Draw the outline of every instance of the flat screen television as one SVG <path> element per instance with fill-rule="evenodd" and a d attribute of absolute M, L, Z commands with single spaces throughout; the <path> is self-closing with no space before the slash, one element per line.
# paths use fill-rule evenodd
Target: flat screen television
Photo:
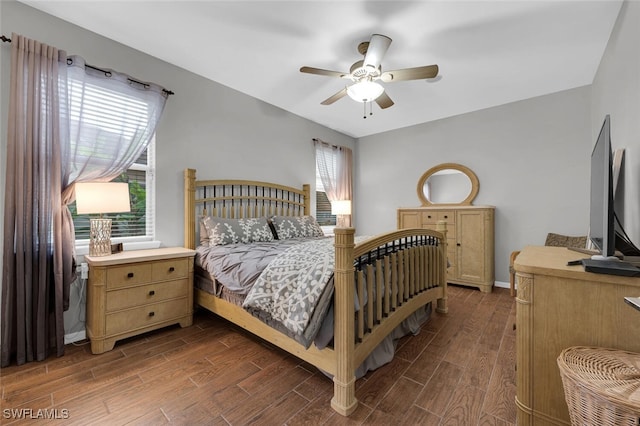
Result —
<path fill-rule="evenodd" d="M 613 165 L 610 135 L 610 116 L 607 115 L 602 126 L 591 155 L 590 207 L 590 224 L 589 228 L 590 238 L 600 254 L 591 258 L 595 260 L 613 260 L 615 251 L 614 205 L 613 196 Z"/>

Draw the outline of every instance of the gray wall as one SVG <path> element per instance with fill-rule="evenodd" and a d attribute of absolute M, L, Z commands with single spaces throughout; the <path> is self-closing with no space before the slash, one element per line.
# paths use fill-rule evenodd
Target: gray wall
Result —
<path fill-rule="evenodd" d="M 529 244 L 542 245 L 548 232 L 585 236 L 588 225 L 589 161 L 592 143 L 590 119 L 590 87 L 583 87 L 380 134 L 359 139 L 357 145 L 357 175 L 355 179 L 358 195 L 356 203 L 358 231 L 365 234 L 374 234 L 396 226 L 396 208 L 420 206 L 417 194 L 417 182 L 426 170 L 440 163 L 451 162 L 463 164 L 475 172 L 480 182 L 480 189 L 474 205 L 496 205 L 496 281 L 508 282 L 508 261 L 511 252 Z"/>
<path fill-rule="evenodd" d="M 157 184 L 157 237 L 166 245 L 182 245 L 183 239 L 181 223 L 182 217 L 182 192 L 182 170 L 187 167 L 193 167 L 210 177 L 257 179 L 299 185 L 315 182 L 314 151 L 311 139 L 315 137 L 337 144 L 353 147 L 354 139 L 192 73 L 14 1 L 4 1 L 0 3 L 2 19 L 2 33 L 7 34 L 15 32 L 65 49 L 69 53 L 83 56 L 89 64 L 113 68 L 139 78 L 144 81 L 153 81 L 175 92 L 168 100 L 156 137 Z M 3 60 L 2 84 L 9 78 L 8 57 L 7 64 Z M 6 146 L 6 136 L 3 132 L 2 146 Z M 3 46 L 1 51 L 8 54 L 9 47 Z M 3 106 L 9 100 L 3 96 Z"/>
<path fill-rule="evenodd" d="M 315 137 L 329 142 L 354 148 L 354 139 L 219 84 L 103 37 L 17 2 L 1 0 L 0 5 L 0 20 L 2 33 L 9 36 L 13 32 L 65 49 L 67 53 L 83 56 L 89 64 L 111 68 L 128 73 L 144 81 L 153 81 L 176 93 L 168 100 L 156 137 L 156 164 L 157 168 L 156 197 L 157 238 L 165 246 L 183 245 L 183 239 L 183 170 L 187 167 L 197 168 L 201 176 L 212 178 L 239 178 L 271 181 L 301 187 L 303 183 L 315 184 L 315 156 L 311 139 Z M 0 103 L 2 168 L 3 174 L 6 154 L 6 128 L 10 66 L 10 44 L 2 44 L 0 48 L 2 99 Z M 84 315 L 76 295 L 78 290 L 75 286 L 72 290 L 71 310 L 65 316 L 66 334 L 78 332 L 84 326 L 76 320 Z"/>
<path fill-rule="evenodd" d="M 596 138 L 606 114 L 611 115 L 611 135 L 613 148 L 625 148 L 623 212 L 625 230 L 636 246 L 640 246 L 640 44 L 640 2 L 625 2 L 622 7 L 592 87 L 592 140 Z"/>
<path fill-rule="evenodd" d="M 399 206 L 407 207 L 420 205 L 414 189 L 422 173 L 432 166 L 444 162 L 459 162 L 473 169 L 480 179 L 480 191 L 475 204 L 496 205 L 496 281 L 508 282 L 508 259 L 511 252 L 529 244 L 543 244 L 547 232 L 575 235 L 588 234 L 589 160 L 591 150 L 606 114 L 611 114 L 613 148 L 625 148 L 623 199 L 616 204 L 622 206 L 625 230 L 633 242 L 640 247 L 640 50 L 637 45 L 640 38 L 640 2 L 625 1 L 592 85 L 545 96 L 360 139 L 357 144 L 357 177 L 358 197 L 356 201 L 358 228 L 361 233 L 375 233 L 395 225 L 395 209 Z"/>

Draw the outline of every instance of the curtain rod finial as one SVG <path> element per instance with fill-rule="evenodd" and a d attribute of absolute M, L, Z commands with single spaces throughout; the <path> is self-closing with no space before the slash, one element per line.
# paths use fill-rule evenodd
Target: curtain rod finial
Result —
<path fill-rule="evenodd" d="M 7 42 L 11 43 L 12 41 L 12 40 L 4 35 L 2 35 L 1 34 L 0 39 L 2 42 Z"/>

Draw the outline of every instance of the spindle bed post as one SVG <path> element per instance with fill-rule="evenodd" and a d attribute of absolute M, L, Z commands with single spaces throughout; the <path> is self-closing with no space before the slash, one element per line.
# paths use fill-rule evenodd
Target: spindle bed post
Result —
<path fill-rule="evenodd" d="M 336 255 L 335 261 L 334 280 L 335 295 L 334 302 L 334 347 L 336 354 L 340 354 L 336 358 L 336 373 L 333 379 L 334 383 L 334 395 L 331 401 L 332 408 L 344 417 L 350 415 L 358 405 L 355 396 L 354 336 L 353 318 L 355 314 L 354 309 L 354 268 L 353 261 L 355 228 L 334 228 Z"/>
<path fill-rule="evenodd" d="M 444 236 L 441 243 L 443 246 L 443 252 L 445 255 L 442 259 L 443 264 L 441 268 L 439 268 L 440 273 L 444 273 L 445 275 L 444 277 L 438 277 L 438 280 L 444 281 L 446 283 L 443 287 L 443 294 L 441 298 L 437 299 L 436 306 L 436 312 L 445 314 L 448 313 L 447 298 L 447 293 L 446 276 L 447 271 L 448 267 L 448 260 L 446 255 L 448 250 L 447 243 L 447 225 L 445 221 L 438 221 L 436 225 L 436 231 L 441 232 Z"/>

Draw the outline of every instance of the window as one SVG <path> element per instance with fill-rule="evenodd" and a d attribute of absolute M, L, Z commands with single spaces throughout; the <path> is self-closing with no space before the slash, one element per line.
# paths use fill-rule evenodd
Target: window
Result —
<path fill-rule="evenodd" d="M 316 163 L 316 219 L 320 226 L 336 226 L 336 216 L 331 214 L 331 204 L 326 195 L 320 176 L 317 165 Z M 334 156 L 333 161 L 335 166 L 335 158 Z"/>
<path fill-rule="evenodd" d="M 154 240 L 155 184 L 155 177 L 154 157 L 155 139 L 152 139 L 148 147 L 128 170 L 113 180 L 115 182 L 129 182 L 129 187 L 131 206 L 131 213 L 118 213 L 104 214 L 103 217 L 112 219 L 112 242 Z M 76 212 L 76 202 L 69 205 L 73 220 L 76 237 L 76 245 L 88 244 L 90 227 L 89 226 L 91 215 L 85 214 L 79 216 Z"/>
<path fill-rule="evenodd" d="M 160 117 L 167 94 L 154 84 L 140 83 L 120 73 L 110 70 L 103 70 L 85 65 L 81 57 L 69 57 L 67 72 L 69 131 L 71 137 L 68 155 L 69 169 L 69 181 L 88 181 L 109 179 L 127 166 L 127 170 L 111 181 L 128 183 L 131 205 L 131 212 L 103 214 L 102 217 L 112 219 L 111 242 L 145 242 L 154 240 L 155 234 L 155 178 L 155 127 Z M 74 223 L 77 247 L 88 246 L 90 229 L 90 218 L 97 215 L 78 215 L 74 202 L 69 206 Z M 143 248 L 137 244 L 135 248 Z"/>

